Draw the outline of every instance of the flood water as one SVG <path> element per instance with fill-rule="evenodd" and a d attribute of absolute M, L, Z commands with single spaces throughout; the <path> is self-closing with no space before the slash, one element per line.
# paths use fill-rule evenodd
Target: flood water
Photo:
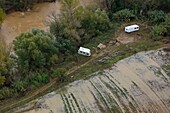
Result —
<path fill-rule="evenodd" d="M 59 12 L 60 7 L 60 3 L 56 2 L 57 3 L 45 3 L 37 4 L 34 6 L 32 10 L 25 12 L 15 12 L 8 15 L 6 17 L 2 25 L 2 27 L 0 31 L 0 38 L 4 40 L 8 46 L 10 45 L 15 38 L 15 37 L 19 35 L 20 33 L 25 32 L 33 28 L 37 28 L 45 30 L 47 27 L 46 22 L 45 22 L 52 11 L 55 10 L 57 12 Z"/>
<path fill-rule="evenodd" d="M 22 12 L 15 12 L 8 15 L 6 17 L 2 25 L 0 32 L 0 39 L 3 39 L 6 43 L 8 46 L 12 43 L 16 36 L 18 36 L 20 33 L 25 32 L 33 28 L 38 28 L 43 30 L 47 30 L 48 26 L 47 28 L 46 20 L 47 22 L 49 18 L 48 18 L 51 13 L 55 11 L 56 14 L 58 14 L 60 13 L 60 9 L 61 5 L 60 2 L 57 2 L 53 3 L 42 3 L 34 5 L 32 9 L 30 11 Z M 81 0 L 80 3 L 84 6 L 97 4 L 97 2 L 93 2 L 96 0 Z"/>

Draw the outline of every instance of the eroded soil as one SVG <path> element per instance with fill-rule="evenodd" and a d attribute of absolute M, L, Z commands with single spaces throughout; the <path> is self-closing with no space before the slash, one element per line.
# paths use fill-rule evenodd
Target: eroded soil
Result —
<path fill-rule="evenodd" d="M 162 49 L 154 51 L 141 52 L 134 55 L 128 58 L 122 60 L 118 62 L 109 69 L 104 70 L 99 72 L 93 73 L 94 76 L 87 80 L 82 80 L 74 82 L 58 91 L 55 91 L 44 96 L 28 104 L 24 107 L 20 107 L 17 111 L 15 108 L 15 112 L 24 110 L 29 109 L 26 113 L 47 113 L 51 112 L 58 113 L 66 113 L 64 112 L 73 113 L 105 113 L 109 112 L 124 113 L 135 113 L 133 112 L 142 113 L 170 113 L 170 79 L 168 74 L 160 67 L 170 64 L 170 60 L 168 56 L 170 56 L 170 52 L 166 52 Z"/>

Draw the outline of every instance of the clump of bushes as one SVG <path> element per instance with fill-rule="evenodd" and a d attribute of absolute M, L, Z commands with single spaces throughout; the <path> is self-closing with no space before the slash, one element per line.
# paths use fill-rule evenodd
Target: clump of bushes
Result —
<path fill-rule="evenodd" d="M 35 73 L 31 79 L 32 88 L 33 87 L 39 87 L 41 85 L 49 82 L 49 78 L 50 78 L 48 74 L 46 73 L 36 73 L 36 75 Z"/>
<path fill-rule="evenodd" d="M 160 23 L 165 21 L 166 14 L 162 11 L 149 11 L 148 14 L 149 20 L 153 23 L 159 24 Z"/>
<path fill-rule="evenodd" d="M 151 32 L 152 39 L 155 41 L 157 41 L 161 40 L 161 36 L 165 36 L 165 35 L 167 32 L 167 30 L 165 26 L 161 25 L 156 25 Z"/>
<path fill-rule="evenodd" d="M 13 89 L 6 87 L 2 87 L 4 88 L 0 89 L 0 100 L 5 99 L 11 97 L 13 97 L 15 95 L 15 91 Z"/>
<path fill-rule="evenodd" d="M 113 14 L 113 20 L 123 22 L 127 22 L 132 20 L 135 19 L 135 15 L 132 13 L 133 12 L 128 9 L 123 9 Z"/>
<path fill-rule="evenodd" d="M 54 70 L 53 71 L 51 76 L 54 78 L 55 77 L 56 78 L 57 77 L 59 82 L 63 82 L 67 80 L 68 76 L 67 78 L 66 71 L 68 71 L 64 68 L 58 68 Z"/>

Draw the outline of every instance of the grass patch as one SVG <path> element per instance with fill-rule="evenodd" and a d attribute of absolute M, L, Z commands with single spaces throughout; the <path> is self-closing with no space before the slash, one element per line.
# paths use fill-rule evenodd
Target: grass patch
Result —
<path fill-rule="evenodd" d="M 166 70 L 170 70 L 170 65 L 163 65 L 162 68 L 164 68 Z"/>

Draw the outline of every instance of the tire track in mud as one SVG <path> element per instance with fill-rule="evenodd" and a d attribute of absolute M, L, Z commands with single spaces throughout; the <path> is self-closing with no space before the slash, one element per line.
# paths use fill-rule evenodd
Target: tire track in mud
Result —
<path fill-rule="evenodd" d="M 131 78 L 131 80 L 134 80 L 138 87 L 144 92 L 145 92 L 148 97 L 153 101 L 155 105 L 160 107 L 161 108 L 161 112 L 168 112 L 167 109 L 163 104 L 159 98 L 160 97 L 157 97 L 155 93 L 150 89 L 151 88 L 147 86 L 149 85 L 147 85 L 137 76 L 128 68 L 127 68 L 126 64 L 119 65 L 119 68 L 118 68 L 120 72 L 124 72 L 122 74 L 126 75 L 127 74 L 131 75 L 127 77 Z M 122 70 L 127 70 L 125 71 Z"/>
<path fill-rule="evenodd" d="M 151 70 L 150 73 L 145 73 L 145 76 L 141 77 L 140 72 L 136 70 L 134 70 L 134 66 L 141 67 L 143 67 L 140 69 L 143 69 L 143 73 L 145 69 L 146 71 L 147 66 L 145 66 L 144 67 L 143 63 L 139 62 L 137 63 L 133 63 L 135 64 L 128 65 L 129 69 L 136 73 L 136 75 L 139 75 L 140 79 L 144 81 L 142 82 L 146 82 L 144 83 L 150 87 L 150 88 L 155 94 L 162 103 L 163 104 L 164 104 L 167 109 L 168 109 L 168 108 L 164 102 L 161 98 L 162 93 L 163 95 L 162 97 L 166 98 L 170 97 L 170 91 L 168 94 L 166 91 L 166 93 L 162 91 L 161 90 L 160 86 L 165 85 L 167 84 L 163 82 L 167 82 L 162 79 L 159 79 L 159 77 L 155 77 L 155 73 L 156 74 L 153 70 L 153 73 Z M 158 68 L 160 72 L 158 73 L 163 73 L 164 72 L 163 77 L 167 78 L 165 79 L 168 80 L 168 78 L 166 74 L 161 68 L 158 64 L 155 64 L 155 62 L 153 62 L 154 61 L 148 58 L 143 57 L 144 59 L 148 59 L 149 61 L 146 62 L 151 62 L 153 63 L 149 63 L 151 64 L 149 65 L 148 66 L 149 67 L 153 66 L 153 64 L 158 66 L 156 67 Z M 153 81 L 150 83 L 155 83 L 157 84 L 152 86 L 148 83 L 151 81 Z M 155 87 L 156 89 L 155 91 L 153 86 L 157 86 Z M 161 74 L 157 75 L 160 76 L 162 76 Z M 154 78 L 154 76 L 156 80 L 152 79 Z"/>
<path fill-rule="evenodd" d="M 81 80 L 74 82 L 64 88 L 68 91 L 58 93 L 56 92 L 51 93 L 44 96 L 37 101 L 37 107 L 35 106 L 33 110 L 28 111 L 29 113 L 38 112 L 42 112 L 41 113 L 45 112 L 64 113 L 114 113 L 112 112 L 119 113 L 169 113 L 170 111 L 169 106 L 170 108 L 170 103 L 167 102 L 170 100 L 170 88 L 169 82 L 170 78 L 167 75 L 156 62 L 156 61 L 150 58 L 150 52 L 142 52 L 122 60 L 115 64 L 112 68 L 99 72 L 93 73 L 97 75 L 92 77 L 87 80 Z"/>

